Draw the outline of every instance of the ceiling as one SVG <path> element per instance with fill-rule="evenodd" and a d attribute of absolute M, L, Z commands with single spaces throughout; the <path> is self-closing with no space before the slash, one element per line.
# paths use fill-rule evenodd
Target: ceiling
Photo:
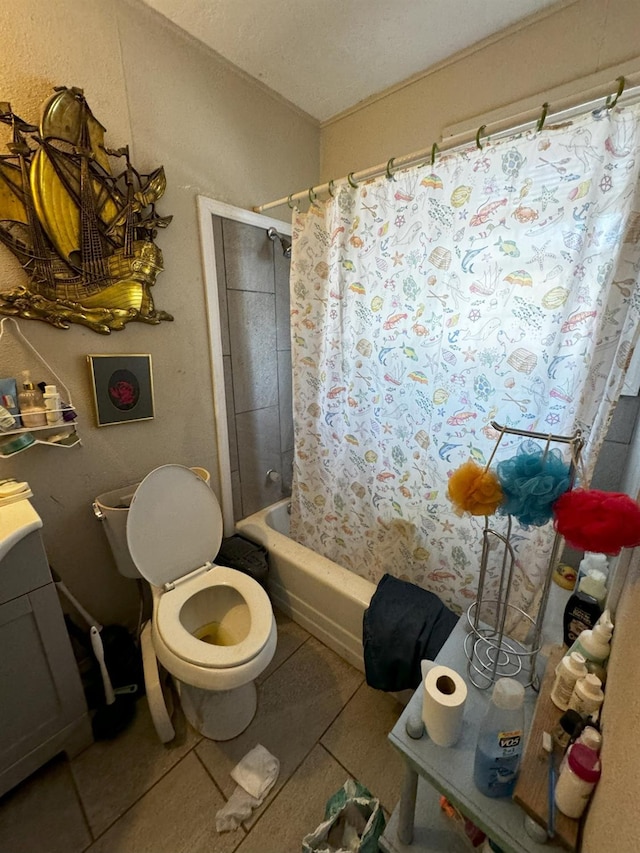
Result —
<path fill-rule="evenodd" d="M 554 5 L 557 0 L 392 0 L 226 0 L 142 0 L 147 4 L 238 67 L 320 121 L 326 120 L 370 96 L 398 83 L 463 49 L 548 6 Z"/>

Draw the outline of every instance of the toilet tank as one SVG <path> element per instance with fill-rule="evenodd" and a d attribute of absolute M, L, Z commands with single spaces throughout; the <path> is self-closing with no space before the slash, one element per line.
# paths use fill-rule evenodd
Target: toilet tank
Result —
<path fill-rule="evenodd" d="M 94 514 L 100 519 L 114 558 L 119 573 L 126 577 L 135 579 L 142 577 L 138 571 L 132 559 L 128 548 L 126 531 L 128 514 L 131 503 L 139 483 L 135 483 L 102 494 L 96 497 L 93 503 Z M 203 467 L 193 467 L 190 469 L 210 486 L 210 473 Z"/>
<path fill-rule="evenodd" d="M 97 496 L 93 503 L 94 514 L 100 519 L 114 558 L 119 573 L 128 578 L 142 578 L 131 558 L 127 543 L 126 528 L 129 509 L 132 499 L 139 484 L 132 484 Z"/>

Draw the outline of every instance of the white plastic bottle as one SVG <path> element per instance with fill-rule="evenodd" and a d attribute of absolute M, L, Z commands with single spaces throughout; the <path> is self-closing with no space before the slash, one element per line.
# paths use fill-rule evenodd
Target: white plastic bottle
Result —
<path fill-rule="evenodd" d="M 524 744 L 524 688 L 522 684 L 510 678 L 500 678 L 495 683 L 490 704 L 483 721 L 480 726 L 474 764 L 474 783 L 483 794 L 490 797 L 511 796 L 514 789 Z"/>
<path fill-rule="evenodd" d="M 569 754 L 576 744 L 581 744 L 599 754 L 602 744 L 602 735 L 594 726 L 586 726 L 574 743 L 570 744 L 563 757 L 558 772 L 562 773 L 567 762 Z"/>
<path fill-rule="evenodd" d="M 554 795 L 555 803 L 559 811 L 568 817 L 576 819 L 581 816 L 587 804 L 593 790 L 600 778 L 601 771 L 598 753 L 582 744 L 574 744 L 568 756 L 567 761 L 559 776 Z"/>
<path fill-rule="evenodd" d="M 581 743 L 599 754 L 602 744 L 602 734 L 594 726 L 585 726 L 582 732 L 577 739 L 575 743 Z"/>
<path fill-rule="evenodd" d="M 607 596 L 607 575 L 598 569 L 589 569 L 584 577 L 580 581 L 578 586 L 579 590 L 596 599 L 602 609 Z"/>
<path fill-rule="evenodd" d="M 602 684 L 600 680 L 596 675 L 589 673 L 583 678 L 579 679 L 576 683 L 569 702 L 569 708 L 575 710 L 582 715 L 596 716 L 599 712 L 601 706 L 604 700 L 604 694 L 602 690 Z"/>
<path fill-rule="evenodd" d="M 45 385 L 45 390 L 43 395 L 44 403 L 46 410 L 46 421 L 48 425 L 59 425 L 63 422 L 61 398 L 55 385 Z"/>
<path fill-rule="evenodd" d="M 550 694 L 550 698 L 557 707 L 564 711 L 568 709 L 571 696 L 577 680 L 587 675 L 586 661 L 583 655 L 577 652 L 574 652 L 569 655 L 563 657 L 556 668 L 556 677 Z"/>
<path fill-rule="evenodd" d="M 582 560 L 579 565 L 575 586 L 575 590 L 579 589 L 580 582 L 584 577 L 592 571 L 598 571 L 605 575 L 605 584 L 608 577 L 609 565 L 607 555 L 593 552 L 585 552 Z"/>

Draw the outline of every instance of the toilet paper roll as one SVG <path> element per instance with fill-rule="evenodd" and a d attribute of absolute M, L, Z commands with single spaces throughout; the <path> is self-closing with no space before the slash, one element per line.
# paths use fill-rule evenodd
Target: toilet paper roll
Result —
<path fill-rule="evenodd" d="M 423 682 L 423 699 L 422 716 L 428 735 L 434 743 L 444 747 L 452 746 L 458 738 L 461 732 L 465 704 L 467 696 L 467 687 L 461 676 L 453 669 L 436 664 L 427 674 Z"/>

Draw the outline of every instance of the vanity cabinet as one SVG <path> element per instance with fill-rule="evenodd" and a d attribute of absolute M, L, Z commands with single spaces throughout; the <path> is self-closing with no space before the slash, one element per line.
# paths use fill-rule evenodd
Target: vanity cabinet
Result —
<path fill-rule="evenodd" d="M 80 677 L 38 527 L 43 524 L 27 500 L 0 509 L 0 795 L 10 789 L 59 752 L 66 752 L 71 758 L 92 742 L 91 727 Z"/>

